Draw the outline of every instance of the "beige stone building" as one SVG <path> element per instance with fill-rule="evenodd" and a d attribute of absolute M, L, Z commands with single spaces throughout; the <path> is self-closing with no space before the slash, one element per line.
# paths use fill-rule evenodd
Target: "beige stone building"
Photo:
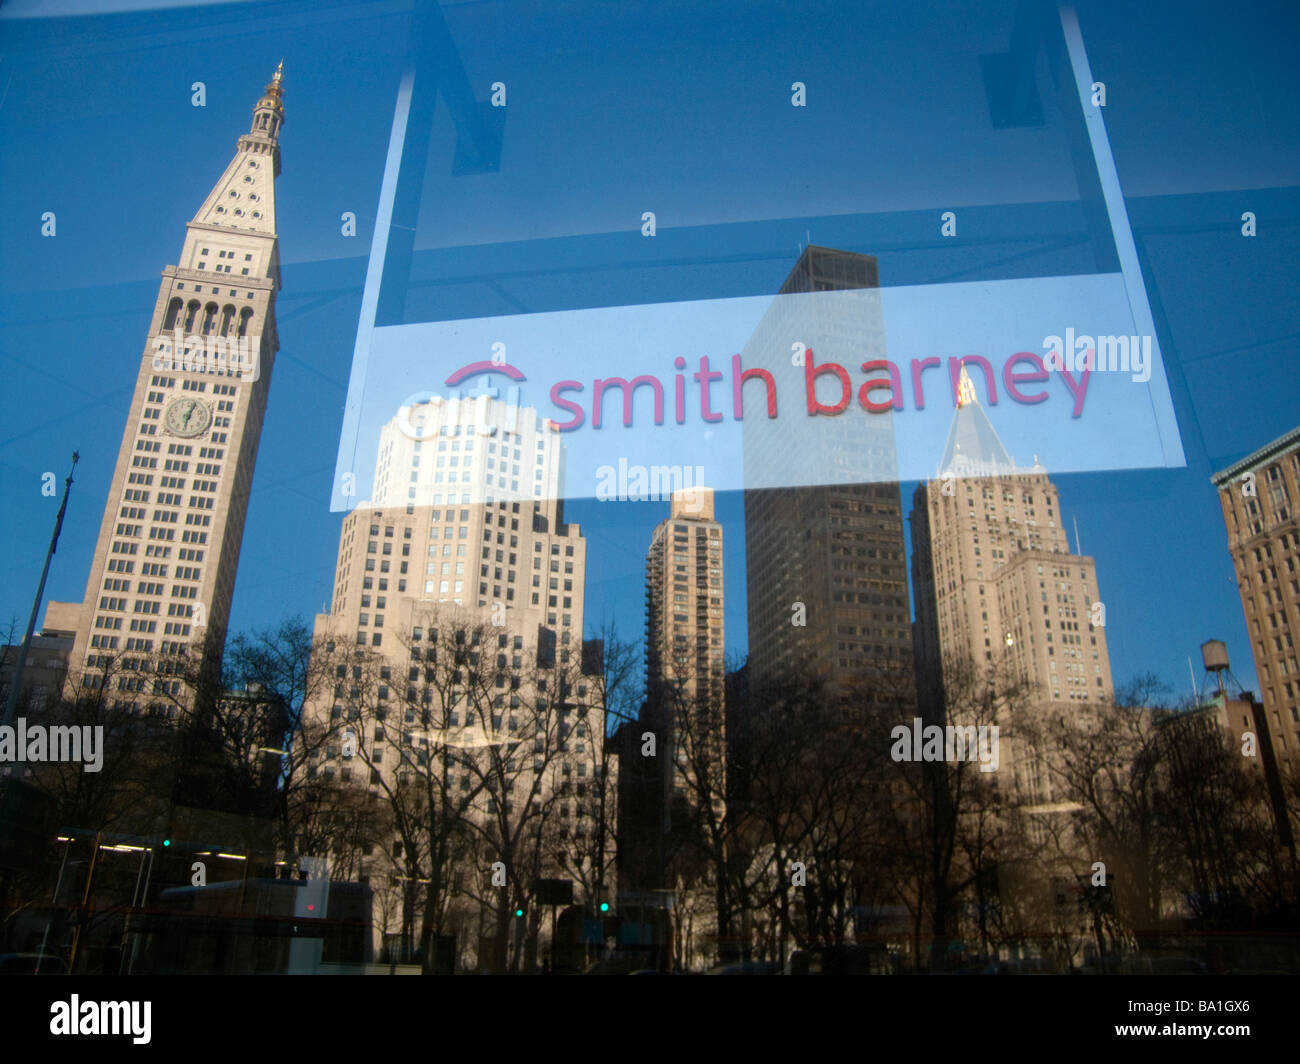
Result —
<path fill-rule="evenodd" d="M 1028 687 L 1029 702 L 1047 708 L 1083 710 L 1114 698 L 1106 638 L 1105 611 L 1092 558 L 1071 552 L 1062 520 L 1058 493 L 1042 466 L 1016 467 L 980 406 L 973 385 L 963 369 L 958 403 L 937 477 L 917 487 L 912 514 L 913 572 L 917 614 L 917 656 L 924 704 L 934 705 L 962 662 L 996 670 Z M 1048 807 L 1052 803 L 1050 780 L 1041 763 L 1027 756 L 1009 759 L 1004 748 L 1003 765 L 1014 766 L 1017 787 L 1026 801 Z M 1011 729 L 1003 728 L 1004 745 Z"/>
<path fill-rule="evenodd" d="M 725 686 L 722 527 L 715 519 L 713 490 L 699 487 L 672 493 L 670 516 L 655 527 L 646 562 L 647 612 L 646 632 L 647 698 L 658 720 L 662 721 L 666 796 L 678 794 L 692 801 L 695 794 L 711 794 L 720 810 L 725 792 Z"/>
<path fill-rule="evenodd" d="M 470 400 L 438 397 L 402 410 L 380 430 L 372 499 L 358 504 L 343 520 L 330 611 L 316 617 L 315 632 L 323 654 L 353 648 L 355 665 L 340 664 L 332 694 L 307 707 L 317 722 L 329 721 L 330 740 L 318 750 L 310 772 L 358 784 L 388 802 L 401 803 L 400 787 L 433 788 L 443 806 L 420 831 L 438 831 L 437 817 L 456 817 L 467 826 L 476 847 L 450 862 L 441 888 L 452 896 L 447 923 L 460 942 L 459 964 L 483 962 L 496 911 L 484 898 L 520 908 L 533 932 L 548 940 L 528 899 L 537 876 L 575 880 L 574 903 L 590 907 L 612 892 L 615 775 L 605 749 L 605 723 L 593 644 L 583 645 L 586 540 L 563 516 L 561 439 L 535 411 L 482 395 Z M 369 860 L 365 874 L 377 888 L 396 885 L 403 860 L 428 876 L 427 854 L 416 855 L 383 845 L 402 860 Z M 492 883 L 489 870 L 500 859 L 507 884 Z"/>
<path fill-rule="evenodd" d="M 673 955 L 690 970 L 702 967 L 717 955 L 716 861 L 727 848 L 727 740 L 724 643 L 723 533 L 715 514 L 714 491 L 698 487 L 672 493 L 669 516 L 654 528 L 646 562 L 646 720 L 657 740 L 653 792 L 636 796 L 650 807 L 635 814 L 650 830 L 643 835 L 625 834 L 624 845 L 656 853 L 653 884 L 672 890 Z"/>
<path fill-rule="evenodd" d="M 560 498 L 562 459 L 560 439 L 533 411 L 482 396 L 473 402 L 435 397 L 430 402 L 404 409 L 381 430 L 373 481 L 373 500 L 359 503 L 344 521 L 331 612 L 332 620 L 355 618 L 357 642 L 383 647 L 386 624 L 397 633 L 410 630 L 407 620 L 420 609 L 441 606 L 510 614 L 510 627 L 545 629 L 557 637 L 562 664 L 581 651 L 586 544 L 577 526 L 564 523 Z M 384 515 L 382 543 L 368 529 Z"/>
<path fill-rule="evenodd" d="M 76 636 L 76 628 L 81 612 L 77 604 L 51 602 L 41 631 L 34 634 L 22 680 L 19 706 L 29 711 L 41 711 L 61 694 L 67 675 L 69 658 Z M 7 699 L 21 647 L 21 644 L 0 646 L 0 701 Z M 0 775 L 7 773 L 7 767 L 0 770 Z"/>
<path fill-rule="evenodd" d="M 69 682 L 90 688 L 103 685 L 106 661 L 164 659 L 162 675 L 120 670 L 114 679 L 123 707 L 132 712 L 150 711 L 187 697 L 181 681 L 165 670 L 168 658 L 177 662 L 194 647 L 211 670 L 218 666 L 229 616 L 247 506 L 276 350 L 275 304 L 280 285 L 274 182 L 280 171 L 279 133 L 285 119 L 279 68 L 254 107 L 251 129 L 237 140 L 236 153 L 188 226 L 177 265 L 165 267 L 138 368 L 134 391 L 83 600 L 76 608 L 75 641 L 70 657 Z M 51 603 L 47 623 L 70 604 Z"/>
<path fill-rule="evenodd" d="M 1294 633 L 1300 630 L 1300 527 L 1294 501 L 1300 497 L 1300 429 L 1295 429 L 1212 477 L 1218 492 L 1260 686 L 1265 718 L 1280 768 L 1290 773 L 1300 770 L 1300 672 Z"/>
<path fill-rule="evenodd" d="M 911 516 L 918 684 L 921 716 L 958 726 L 980 724 L 998 727 L 997 769 L 986 776 L 991 790 L 962 812 L 975 834 L 990 841 L 981 857 L 990 892 L 1010 921 L 1020 921 L 1041 938 L 1036 949 L 1047 949 L 1049 930 L 1081 950 L 1090 932 L 1074 915 L 1076 886 L 1096 860 L 1073 829 L 1070 814 L 1079 808 L 1062 787 L 1060 734 L 1094 727 L 1105 704 L 1113 699 L 1103 603 L 1092 558 L 1071 552 L 1062 519 L 1058 491 L 1037 459 L 1029 469 L 1015 465 L 980 405 L 972 382 L 963 369 L 952 424 L 936 476 L 916 488 Z M 1033 949 L 1017 945 L 1012 952 L 1029 956 Z M 989 696 L 985 676 L 995 684 Z"/>

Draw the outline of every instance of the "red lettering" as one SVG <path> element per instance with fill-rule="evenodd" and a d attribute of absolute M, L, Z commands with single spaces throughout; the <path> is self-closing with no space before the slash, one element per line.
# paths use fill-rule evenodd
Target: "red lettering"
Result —
<path fill-rule="evenodd" d="M 732 360 L 733 394 L 733 411 L 735 420 L 743 420 L 743 385 L 746 381 L 756 378 L 764 382 L 766 388 L 767 416 L 774 419 L 777 415 L 777 403 L 775 382 L 771 373 L 761 368 L 752 368 L 741 371 L 741 354 L 735 354 Z"/>
<path fill-rule="evenodd" d="M 981 368 L 984 375 L 989 405 L 997 405 L 997 396 L 995 384 L 995 374 L 991 364 L 987 359 L 977 355 L 968 355 L 961 358 L 950 358 L 949 363 L 951 383 L 954 406 L 957 404 L 961 369 L 964 364 L 973 363 Z"/>
<path fill-rule="evenodd" d="M 700 407 L 702 419 L 706 422 L 718 422 L 723 420 L 723 415 L 719 412 L 712 412 L 710 405 L 709 387 L 712 381 L 722 379 L 724 375 L 721 371 L 712 371 L 709 366 L 708 356 L 701 356 L 699 370 L 692 376 L 700 385 Z"/>
<path fill-rule="evenodd" d="M 582 391 L 584 386 L 578 382 L 570 380 L 565 380 L 556 383 L 550 390 L 550 399 L 555 405 L 564 409 L 574 415 L 572 419 L 562 423 L 552 421 L 556 431 L 571 431 L 580 427 L 584 423 L 585 417 L 582 407 L 577 403 L 560 397 L 560 392 L 568 390 Z"/>
<path fill-rule="evenodd" d="M 911 373 L 915 396 L 916 409 L 921 410 L 925 407 L 922 379 L 923 371 L 928 368 L 941 366 L 942 360 L 937 357 L 931 357 L 920 360 L 911 359 Z"/>
<path fill-rule="evenodd" d="M 1018 389 L 1019 384 L 1044 381 L 1048 380 L 1050 376 L 1041 357 L 1035 353 L 1021 352 L 1015 354 L 1004 364 L 1003 379 L 1007 392 L 1014 401 L 1024 404 L 1035 404 L 1048 399 L 1048 392 L 1044 390 L 1031 395 L 1022 394 Z M 1034 364 L 1034 370 L 1020 373 L 1014 372 L 1014 366 L 1023 360 Z"/>
<path fill-rule="evenodd" d="M 619 377 L 604 379 L 598 379 L 593 382 L 593 428 L 600 428 L 602 424 L 602 411 L 604 391 L 608 388 L 620 388 L 623 393 L 623 426 L 630 426 L 632 422 L 632 405 L 634 392 L 637 387 L 650 384 L 654 393 L 654 409 L 655 425 L 663 424 L 663 392 L 661 383 L 658 378 L 650 375 L 641 375 L 630 381 Z"/>
<path fill-rule="evenodd" d="M 805 371 L 806 395 L 808 413 L 811 417 L 818 414 L 834 416 L 844 411 L 849 404 L 852 395 L 852 391 L 847 371 L 839 365 L 830 361 L 814 368 L 813 351 L 810 347 L 805 353 L 804 367 Z M 840 401 L 833 406 L 827 406 L 819 402 L 816 397 L 816 378 L 825 373 L 833 373 L 839 382 L 842 395 Z"/>
<path fill-rule="evenodd" d="M 874 413 L 886 413 L 891 409 L 903 410 L 903 402 L 901 394 L 901 379 L 896 366 L 890 360 L 873 360 L 862 364 L 863 371 L 868 373 L 881 369 L 887 369 L 890 375 L 889 379 L 877 378 L 866 381 L 859 390 L 859 402 L 868 411 Z M 892 400 L 883 402 L 869 400 L 869 392 L 881 388 L 891 388 Z"/>

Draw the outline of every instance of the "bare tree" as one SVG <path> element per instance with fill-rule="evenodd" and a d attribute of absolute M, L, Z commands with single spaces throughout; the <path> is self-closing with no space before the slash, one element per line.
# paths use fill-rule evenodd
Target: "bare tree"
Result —
<path fill-rule="evenodd" d="M 589 902 L 609 892 L 614 858 L 612 823 L 615 805 L 604 735 L 609 683 L 604 674 L 589 675 L 581 669 L 581 654 L 525 643 L 523 635 L 465 610 L 431 607 L 416 617 L 402 645 L 409 662 L 403 669 L 392 658 L 366 651 L 367 661 L 344 666 L 347 680 L 335 689 L 331 715 L 344 718 L 350 732 L 349 749 L 368 786 L 386 805 L 396 837 L 391 848 L 402 899 L 401 938 L 410 951 L 421 928 L 426 963 L 431 963 L 436 936 L 477 937 L 480 965 L 498 970 L 531 968 L 536 964 L 541 912 L 529 902 L 537 879 L 563 872 L 575 877 Z M 344 750 L 326 749 L 327 765 Z"/>
<path fill-rule="evenodd" d="M 914 799 L 914 822 L 924 855 L 913 897 L 918 930 L 922 911 L 928 914 L 931 969 L 949 967 L 949 944 L 960 926 L 963 894 L 975 890 L 979 933 L 987 943 L 989 936 L 986 915 L 997 865 L 1016 844 L 1016 834 L 1004 814 L 1002 792 L 1015 787 L 997 783 L 973 759 L 899 762 L 900 779 Z M 1036 692 L 1032 686 L 1006 664 L 980 665 L 970 660 L 949 663 L 944 670 L 943 705 L 920 707 L 929 724 L 976 729 L 1004 728 L 1022 719 Z M 998 754 L 1000 775 L 1013 776 Z"/>

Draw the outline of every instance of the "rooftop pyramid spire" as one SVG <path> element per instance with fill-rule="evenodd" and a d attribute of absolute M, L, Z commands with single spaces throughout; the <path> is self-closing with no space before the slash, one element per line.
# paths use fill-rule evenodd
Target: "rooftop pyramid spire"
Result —
<path fill-rule="evenodd" d="M 275 233 L 274 178 L 281 174 L 278 134 L 284 123 L 283 88 L 283 61 L 281 61 L 254 108 L 250 130 L 238 138 L 237 153 L 194 217 L 192 222 L 271 234 Z"/>
<path fill-rule="evenodd" d="M 958 476 L 975 475 L 1004 475 L 1016 472 L 1016 467 L 978 401 L 973 383 L 963 364 L 959 381 L 957 405 L 939 470 L 941 474 L 952 473 Z"/>

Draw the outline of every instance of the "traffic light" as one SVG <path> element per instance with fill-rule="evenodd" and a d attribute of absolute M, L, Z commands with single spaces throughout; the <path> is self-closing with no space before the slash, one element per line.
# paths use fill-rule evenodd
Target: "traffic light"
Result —
<path fill-rule="evenodd" d="M 163 848 L 170 847 L 171 843 L 171 839 L 164 839 L 162 843 Z"/>
<path fill-rule="evenodd" d="M 524 909 L 521 907 L 517 907 L 514 911 L 514 916 L 517 918 L 522 918 L 524 915 Z"/>
<path fill-rule="evenodd" d="M 599 907 L 601 913 L 608 913 L 610 907 L 607 902 L 602 902 Z"/>

